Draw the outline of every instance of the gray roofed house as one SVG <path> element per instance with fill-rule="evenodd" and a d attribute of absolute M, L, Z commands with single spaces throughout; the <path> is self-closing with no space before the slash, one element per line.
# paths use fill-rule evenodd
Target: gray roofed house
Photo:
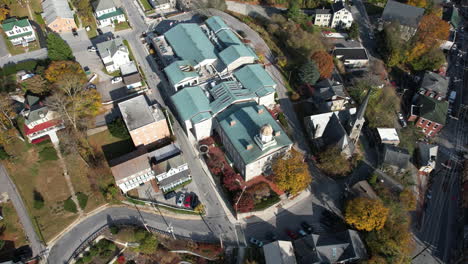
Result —
<path fill-rule="evenodd" d="M 48 111 L 49 111 L 47 106 L 43 103 L 42 99 L 38 96 L 30 94 L 27 94 L 25 100 L 24 104 L 25 106 L 25 111 L 24 109 L 25 117 L 25 124 L 27 125 L 43 118 L 47 115 Z"/>
<path fill-rule="evenodd" d="M 324 79 L 314 85 L 315 91 L 313 97 L 314 102 L 319 112 L 338 111 L 344 110 L 346 105 L 349 101 L 350 98 L 347 94 L 344 87 L 341 83 L 333 81 L 329 79 Z"/>
<path fill-rule="evenodd" d="M 435 98 L 439 97 L 444 98 L 448 95 L 447 94 L 449 83 L 450 78 L 446 77 L 434 72 L 427 71 L 424 76 L 421 85 L 421 89 L 425 89 L 424 90 L 429 93 L 433 93 L 433 94 Z"/>
<path fill-rule="evenodd" d="M 430 144 L 423 142 L 419 142 L 418 145 L 418 158 L 419 172 L 422 174 L 429 174 L 436 167 L 436 163 L 438 154 L 438 147 L 439 146 Z"/>
<path fill-rule="evenodd" d="M 291 241 L 285 241 L 278 240 L 264 245 L 263 248 L 265 259 L 265 264 L 297 264 L 296 260 L 293 246 Z"/>
<path fill-rule="evenodd" d="M 42 16 L 45 21 L 47 26 L 52 30 L 56 32 L 70 31 L 74 28 L 76 28 L 76 25 L 74 21 L 74 17 L 67 0 L 45 0 L 40 4 L 42 4 L 43 12 Z M 60 20 L 68 20 L 66 22 Z"/>
<path fill-rule="evenodd" d="M 365 67 L 368 65 L 369 59 L 367 52 L 365 48 L 359 47 L 361 48 L 335 48 L 333 51 L 334 56 L 339 59 L 342 60 L 345 66 L 351 68 L 360 68 Z"/>
<path fill-rule="evenodd" d="M 372 199 L 380 199 L 372 187 L 366 180 L 362 180 L 353 185 L 350 189 L 350 192 L 356 197 L 364 197 Z"/>
<path fill-rule="evenodd" d="M 361 259 L 365 259 L 367 255 L 364 243 L 361 240 L 357 231 L 348 229 L 347 231 L 326 235 L 322 235 L 312 234 L 300 239 L 293 241 L 297 263 L 300 264 L 345 263 L 350 263 Z"/>
<path fill-rule="evenodd" d="M 103 58 L 104 57 L 113 56 L 118 50 L 128 53 L 128 49 L 123 43 L 123 39 L 118 37 L 114 39 L 99 43 L 96 45 L 100 56 Z"/>
<path fill-rule="evenodd" d="M 113 8 L 116 6 L 113 0 L 96 0 L 98 1 L 94 1 L 93 4 L 94 11 L 96 12 Z"/>
<path fill-rule="evenodd" d="M 315 12 L 313 13 L 318 14 L 331 14 L 331 10 L 330 9 L 326 9 L 322 8 L 324 9 L 315 9 Z"/>
<path fill-rule="evenodd" d="M 397 170 L 405 170 L 407 169 L 410 162 L 410 155 L 408 151 L 406 149 L 387 144 L 383 144 L 383 159 L 382 161 L 383 165 L 386 165 L 391 167 Z"/>
<path fill-rule="evenodd" d="M 129 131 L 131 131 L 147 125 L 161 120 L 165 118 L 164 114 L 160 111 L 151 111 L 143 95 L 141 95 L 122 102 L 121 101 L 118 105 L 123 118 Z"/>
<path fill-rule="evenodd" d="M 416 32 L 420 21 L 424 13 L 425 9 L 405 4 L 392 0 L 388 0 L 381 17 L 381 21 L 379 24 L 379 30 L 383 29 L 384 24 L 388 24 L 394 22 L 400 24 L 400 30 L 401 38 L 405 40 L 409 40 Z"/>

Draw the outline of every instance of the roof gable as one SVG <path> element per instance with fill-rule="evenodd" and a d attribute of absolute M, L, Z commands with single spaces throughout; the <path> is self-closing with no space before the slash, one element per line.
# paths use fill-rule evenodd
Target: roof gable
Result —
<path fill-rule="evenodd" d="M 16 18 L 9 18 L 11 19 L 4 20 L 2 23 L 2 29 L 3 27 L 4 31 L 8 31 L 12 30 L 15 26 L 18 27 L 22 28 L 26 27 L 31 26 L 31 25 L 28 19 L 23 19 L 19 20 Z"/>
<path fill-rule="evenodd" d="M 240 45 L 232 45 L 225 49 L 219 53 L 219 57 L 225 65 L 228 65 L 234 62 L 238 59 L 244 57 L 253 57 L 254 59 L 258 59 L 254 52 L 253 51 L 241 43 Z"/>
<path fill-rule="evenodd" d="M 181 61 L 176 61 L 172 63 L 168 66 L 164 68 L 164 72 L 165 72 L 169 80 L 172 85 L 178 84 L 178 83 L 187 79 L 194 78 L 198 77 L 198 72 L 194 69 L 192 64 L 189 61 L 185 60 L 179 60 Z"/>
<path fill-rule="evenodd" d="M 424 14 L 424 10 L 425 9 L 405 4 L 392 0 L 388 0 L 386 5 L 382 14 L 382 20 L 390 22 L 394 21 L 406 26 L 414 27 L 414 28 L 418 27 L 419 22 Z"/>
<path fill-rule="evenodd" d="M 269 87 L 273 93 L 276 86 L 275 81 L 271 77 L 266 71 L 260 64 L 251 64 L 245 66 L 238 70 L 234 72 L 234 75 L 244 87 L 256 93 L 262 88 Z"/>
<path fill-rule="evenodd" d="M 184 88 L 172 96 L 171 99 L 175 107 L 180 118 L 184 121 L 188 121 L 188 120 L 200 122 L 211 117 L 211 109 L 209 101 L 205 94 L 199 86 L 192 87 L 188 87 Z"/>
<path fill-rule="evenodd" d="M 418 95 L 415 106 L 418 108 L 418 116 L 422 117 L 433 122 L 443 125 L 445 125 L 448 108 L 448 102 L 444 100 L 438 100 L 434 98 L 428 96 L 422 95 Z"/>
<path fill-rule="evenodd" d="M 447 94 L 449 82 L 449 78 L 433 72 L 428 72 L 425 73 L 425 74 L 422 81 L 421 88 L 429 91 L 433 91 L 438 93 L 444 96 Z"/>
<path fill-rule="evenodd" d="M 105 10 L 116 7 L 114 2 L 112 1 L 114 0 L 98 0 L 94 2 L 93 7 L 94 5 L 94 10 L 95 12 Z"/>
<path fill-rule="evenodd" d="M 229 29 L 229 28 L 223 20 L 218 16 L 213 16 L 207 19 L 206 19 L 205 23 L 212 31 L 216 33 L 220 30 L 225 29 Z"/>

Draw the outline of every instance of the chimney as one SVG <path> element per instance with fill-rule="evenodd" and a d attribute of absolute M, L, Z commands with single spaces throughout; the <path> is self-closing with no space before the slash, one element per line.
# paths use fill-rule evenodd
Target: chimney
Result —
<path fill-rule="evenodd" d="M 254 147 L 253 146 L 252 144 L 249 144 L 246 146 L 246 150 L 250 150 Z"/>
<path fill-rule="evenodd" d="M 279 131 L 275 131 L 274 133 L 274 136 L 277 137 L 281 135 L 281 131 L 277 130 Z"/>
<path fill-rule="evenodd" d="M 236 121 L 235 120 L 231 120 L 230 123 L 230 125 L 231 127 L 235 125 L 236 123 Z"/>
<path fill-rule="evenodd" d="M 258 114 L 262 114 L 264 112 L 263 108 L 261 108 L 259 107 L 257 111 Z"/>

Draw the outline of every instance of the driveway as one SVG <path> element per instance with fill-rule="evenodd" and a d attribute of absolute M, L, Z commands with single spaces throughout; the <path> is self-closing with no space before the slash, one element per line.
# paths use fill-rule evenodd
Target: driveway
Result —
<path fill-rule="evenodd" d="M 9 57 L 7 56 L 0 58 L 0 67 L 2 67 L 7 64 L 12 63 L 17 63 L 22 61 L 31 60 L 37 60 L 46 59 L 48 54 L 46 48 L 41 49 L 30 52 L 25 53 Z"/>
<path fill-rule="evenodd" d="M 12 181 L 3 165 L 0 164 L 0 193 L 7 192 L 9 196 L 9 198 L 12 202 L 15 208 L 26 235 L 29 241 L 34 256 L 40 255 L 45 248 L 42 242 L 37 235 L 34 228 L 26 208 L 22 199 L 15 185 Z"/>

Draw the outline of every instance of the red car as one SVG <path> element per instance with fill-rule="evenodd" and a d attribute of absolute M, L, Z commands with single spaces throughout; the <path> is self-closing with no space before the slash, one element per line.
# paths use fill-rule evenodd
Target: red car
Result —
<path fill-rule="evenodd" d="M 298 235 L 294 232 L 288 229 L 286 229 L 286 232 L 289 237 L 294 240 L 298 238 Z"/>
<path fill-rule="evenodd" d="M 191 208 L 192 195 L 189 195 L 185 198 L 184 203 L 184 207 L 189 208 Z"/>

